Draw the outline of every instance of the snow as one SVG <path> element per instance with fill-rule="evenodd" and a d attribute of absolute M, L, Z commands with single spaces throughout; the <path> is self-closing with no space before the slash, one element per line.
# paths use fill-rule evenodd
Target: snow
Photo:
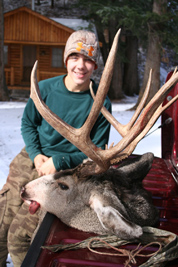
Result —
<path fill-rule="evenodd" d="M 20 129 L 21 125 L 21 119 L 26 102 L 0 102 L 0 123 L 1 127 L 0 136 L 0 186 L 1 189 L 6 180 L 8 173 L 9 169 L 9 165 L 12 160 L 20 151 L 24 147 L 24 143 L 22 138 Z M 153 132 L 152 134 L 145 138 L 139 143 L 134 152 L 136 154 L 142 154 L 146 152 L 153 152 L 155 156 L 161 157 L 161 130 L 159 129 Z M 113 114 L 116 119 L 123 124 L 127 123 L 133 115 L 134 111 L 127 110 L 134 106 L 137 100 L 137 97 L 127 97 L 121 101 L 117 103 L 112 103 Z M 120 136 L 112 126 L 111 128 L 109 143 L 110 145 L 113 141 L 116 145 L 121 138 Z M 157 120 L 151 131 L 155 130 L 161 124 L 160 119 Z M 10 267 L 14 267 L 9 256 L 7 266 Z"/>
<path fill-rule="evenodd" d="M 9 166 L 10 163 L 15 156 L 20 152 L 21 148 L 23 148 L 24 144 L 20 131 L 20 127 L 22 114 L 26 103 L 20 102 L 0 102 L 0 123 L 1 127 L 0 136 L 0 188 L 5 182 L 8 174 Z"/>

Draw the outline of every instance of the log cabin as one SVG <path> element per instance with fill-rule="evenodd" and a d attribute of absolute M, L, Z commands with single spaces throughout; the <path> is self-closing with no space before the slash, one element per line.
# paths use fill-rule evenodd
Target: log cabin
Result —
<path fill-rule="evenodd" d="M 21 7 L 4 14 L 4 40 L 5 62 L 5 71 L 6 83 L 9 89 L 17 89 L 30 90 L 30 75 L 34 62 L 38 59 L 38 70 L 37 75 L 38 81 L 66 73 L 66 69 L 63 60 L 63 54 L 66 41 L 74 29 L 68 27 L 42 15 L 26 7 Z"/>

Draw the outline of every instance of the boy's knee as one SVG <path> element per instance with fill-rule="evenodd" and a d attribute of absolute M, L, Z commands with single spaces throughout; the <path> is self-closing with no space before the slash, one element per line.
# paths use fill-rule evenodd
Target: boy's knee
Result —
<path fill-rule="evenodd" d="M 21 266 L 22 263 L 30 246 L 31 238 L 37 226 L 38 222 L 38 216 L 36 215 L 31 215 L 28 211 L 28 206 L 24 203 L 21 208 L 11 224 L 8 234 L 8 249 L 12 259 L 14 266 Z"/>

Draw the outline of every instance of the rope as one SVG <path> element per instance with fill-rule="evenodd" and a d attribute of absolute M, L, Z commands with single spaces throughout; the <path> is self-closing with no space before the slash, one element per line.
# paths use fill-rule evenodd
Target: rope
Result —
<path fill-rule="evenodd" d="M 121 249 L 114 247 L 105 241 L 97 237 L 92 239 L 88 242 L 87 247 L 91 252 L 102 255 L 115 256 L 121 256 L 128 257 L 128 259 L 125 263 L 124 267 L 131 267 L 130 263 L 135 264 L 136 264 L 136 260 L 135 258 L 136 256 L 145 257 L 150 257 L 156 255 L 162 248 L 162 246 L 160 242 L 152 242 L 140 248 L 141 244 L 142 243 L 139 243 L 135 250 L 130 251 L 125 249 Z M 99 241 L 103 243 L 112 249 L 118 252 L 119 253 L 114 253 L 100 252 L 95 250 L 91 248 L 93 240 L 94 241 Z M 159 247 L 157 251 L 153 253 L 151 253 L 147 255 L 146 255 L 139 253 L 147 247 L 153 245 L 158 245 Z"/>

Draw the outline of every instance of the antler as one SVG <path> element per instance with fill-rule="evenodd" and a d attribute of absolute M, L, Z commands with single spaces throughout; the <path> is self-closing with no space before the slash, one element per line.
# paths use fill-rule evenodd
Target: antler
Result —
<path fill-rule="evenodd" d="M 118 162 L 127 157 L 132 153 L 138 143 L 146 134 L 153 125 L 163 111 L 175 101 L 178 99 L 178 95 L 173 98 L 168 104 L 162 107 L 162 103 L 165 97 L 178 80 L 178 72 L 175 71 L 169 80 L 162 87 L 146 106 L 142 112 L 144 106 L 148 95 L 151 82 L 151 71 L 145 93 L 132 119 L 127 125 L 123 126 L 108 112 L 102 107 L 107 94 L 111 80 L 114 66 L 116 52 L 117 52 L 118 39 L 120 34 L 120 29 L 116 35 L 106 63 L 96 95 L 94 98 L 94 102 L 89 115 L 85 123 L 80 129 L 76 129 L 66 123 L 50 110 L 46 105 L 41 98 L 37 80 L 36 78 L 37 62 L 35 64 L 32 70 L 31 77 L 31 96 L 38 110 L 44 119 L 55 129 L 62 135 L 77 147 L 97 164 L 97 168 L 95 170 L 97 173 L 106 171 L 111 164 Z M 115 146 L 105 150 L 97 147 L 90 139 L 90 133 L 96 121 L 99 113 L 104 110 L 104 115 L 123 137 L 121 141 Z M 137 119 L 141 112 L 141 114 L 138 120 Z"/>
<path fill-rule="evenodd" d="M 171 105 L 178 99 L 178 95 L 171 99 L 166 105 L 162 106 L 164 100 L 166 96 L 173 87 L 178 80 L 178 73 L 176 68 L 170 79 L 166 82 L 150 101 L 143 110 L 145 104 L 150 90 L 152 70 L 150 70 L 149 78 L 147 84 L 145 91 L 141 100 L 133 116 L 128 124 L 124 125 L 119 123 L 105 107 L 102 107 L 101 111 L 103 115 L 110 123 L 119 133 L 123 138 L 115 147 L 116 153 L 113 152 L 115 158 L 110 160 L 111 165 L 118 162 L 127 157 L 132 153 L 137 145 L 140 141 L 148 132 L 152 127 L 163 111 L 167 109 Z M 92 88 L 92 81 L 90 84 L 90 91 L 93 98 L 96 99 Z M 138 120 L 139 114 L 140 118 Z M 141 111 L 142 113 L 140 116 Z"/>

